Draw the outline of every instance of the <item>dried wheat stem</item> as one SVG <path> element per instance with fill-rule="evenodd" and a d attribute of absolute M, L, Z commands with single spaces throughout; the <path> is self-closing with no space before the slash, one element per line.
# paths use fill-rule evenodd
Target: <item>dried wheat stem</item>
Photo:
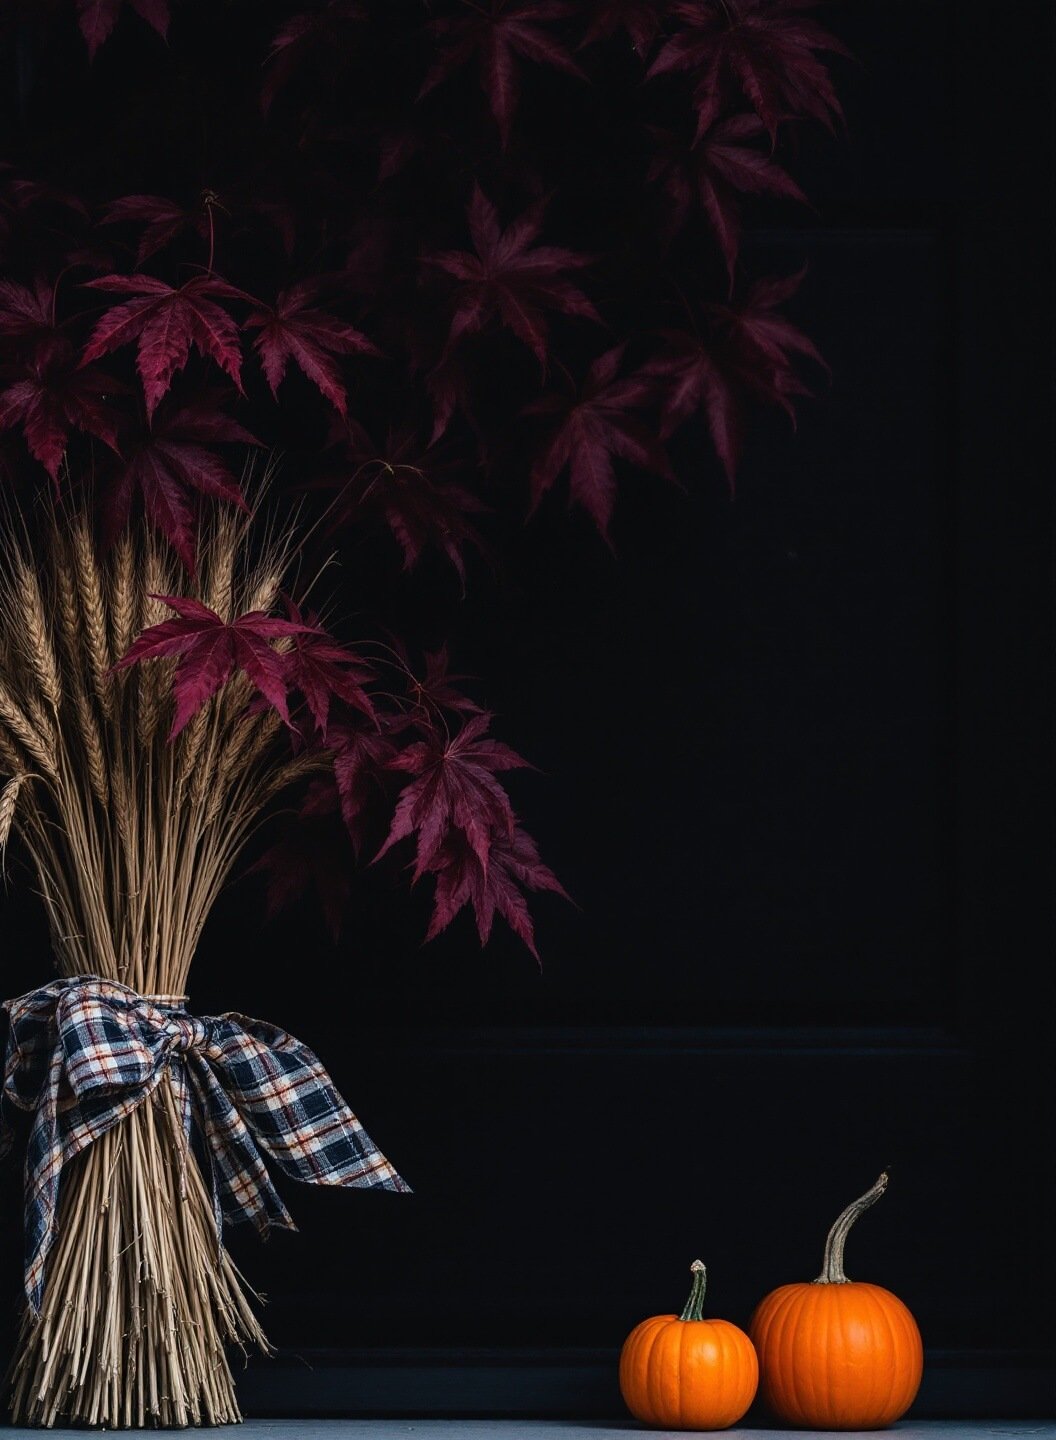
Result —
<path fill-rule="evenodd" d="M 19 795 L 28 777 L 24 772 L 13 775 L 0 790 L 0 855 L 6 849 L 15 816 Z"/>
<path fill-rule="evenodd" d="M 10 738 L 18 742 L 48 774 L 54 776 L 56 772 L 55 756 L 45 737 L 40 734 L 15 699 L 6 683 L 0 679 L 0 723 L 6 727 Z"/>
<path fill-rule="evenodd" d="M 106 809 L 110 799 L 107 762 L 100 731 L 92 706 L 78 674 L 71 687 L 74 709 L 78 724 L 91 788 L 98 801 Z"/>
<path fill-rule="evenodd" d="M 21 769 L 21 760 L 15 746 L 5 733 L 0 729 L 0 766 L 9 775 L 16 773 Z"/>
<path fill-rule="evenodd" d="M 136 587 L 136 559 L 132 538 L 126 528 L 115 542 L 109 576 L 109 609 L 111 625 L 111 651 L 116 662 L 129 648 L 136 630 L 139 607 L 139 598 Z M 121 671 L 120 675 L 127 677 L 128 671 Z"/>
<path fill-rule="evenodd" d="M 149 747 L 157 731 L 164 710 L 174 667 L 171 661 L 157 660 L 137 667 L 138 701 L 136 716 L 137 739 L 142 749 Z M 172 614 L 163 602 L 151 597 L 161 594 L 172 593 L 174 582 L 168 563 L 152 540 L 147 545 L 142 588 L 142 624 L 145 629 L 160 622 Z"/>
<path fill-rule="evenodd" d="M 24 562 L 15 565 L 15 593 L 19 602 L 17 637 L 25 658 L 44 697 L 53 713 L 58 711 L 62 697 L 62 685 L 43 598 L 35 572 Z"/>
<path fill-rule="evenodd" d="M 101 576 L 93 542 L 87 523 L 82 516 L 74 522 L 71 531 L 74 564 L 84 638 L 90 664 L 90 672 L 94 690 L 105 715 L 110 718 L 113 706 L 113 682 L 110 673 L 111 658 L 107 635 L 107 620 Z"/>

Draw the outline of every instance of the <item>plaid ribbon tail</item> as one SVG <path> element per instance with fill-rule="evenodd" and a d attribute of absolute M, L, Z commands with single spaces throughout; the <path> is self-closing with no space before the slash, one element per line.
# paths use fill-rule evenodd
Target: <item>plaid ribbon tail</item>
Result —
<path fill-rule="evenodd" d="M 224 1221 L 251 1220 L 263 1236 L 273 1227 L 295 1228 L 264 1164 L 265 1154 L 287 1174 L 304 1182 L 405 1191 L 410 1189 L 370 1139 L 311 1050 L 279 1028 L 238 1014 L 195 1018 L 178 1009 L 156 1005 L 118 982 L 86 975 L 54 982 L 4 1005 L 10 1021 L 0 1102 L 0 1155 L 9 1149 L 12 1109 L 34 1114 L 26 1155 L 26 1295 L 32 1312 L 39 1313 L 44 1291 L 45 1265 L 54 1237 L 62 1166 L 142 1104 L 168 1075 L 187 1146 L 180 1165 L 185 1164 L 197 1126 L 209 1165 L 218 1244 Z M 180 1169 L 180 1193 L 185 1194 L 186 1170 Z"/>
<path fill-rule="evenodd" d="M 411 1189 L 374 1144 L 335 1086 L 320 1060 L 309 1047 L 277 1027 L 234 1012 L 218 1018 L 203 1054 L 220 1075 L 228 1095 L 259 1145 L 286 1174 L 307 1183 L 383 1189 L 406 1194 Z"/>
<path fill-rule="evenodd" d="M 263 1237 L 274 1227 L 296 1229 L 293 1220 L 274 1187 L 254 1138 L 238 1109 L 208 1063 L 192 1063 L 190 1067 L 210 1163 L 214 1211 L 219 1237 L 225 1219 L 230 1222 L 251 1221 Z"/>

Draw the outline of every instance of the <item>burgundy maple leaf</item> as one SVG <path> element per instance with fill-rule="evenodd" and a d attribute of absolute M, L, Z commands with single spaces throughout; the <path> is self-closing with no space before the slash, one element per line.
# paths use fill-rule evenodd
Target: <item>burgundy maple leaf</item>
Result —
<path fill-rule="evenodd" d="M 54 288 L 51 282 L 38 276 L 31 287 L 12 280 L 0 280 L 0 338 L 15 341 L 35 340 L 43 336 L 49 336 L 55 331 Z"/>
<path fill-rule="evenodd" d="M 333 777 L 321 776 L 312 781 L 298 810 L 296 826 L 281 836 L 247 872 L 261 874 L 266 881 L 266 916 L 272 920 L 286 906 L 303 894 L 314 892 L 320 903 L 327 927 L 335 943 L 340 936 L 344 914 L 351 891 L 353 873 L 343 836 L 338 796 Z"/>
<path fill-rule="evenodd" d="M 192 497 L 199 493 L 246 508 L 239 484 L 213 447 L 220 442 L 253 445 L 260 443 L 236 421 L 216 408 L 215 400 L 207 395 L 181 406 L 167 400 L 142 432 L 121 438 L 122 460 L 102 494 L 104 525 L 111 538 L 127 523 L 136 494 L 140 494 L 146 517 L 169 541 L 190 573 L 195 565 L 195 513 Z"/>
<path fill-rule="evenodd" d="M 331 78 L 347 66 L 349 56 L 355 53 L 356 37 L 349 33 L 349 27 L 360 27 L 368 17 L 363 0 L 328 0 L 320 9 L 295 15 L 285 21 L 273 37 L 266 76 L 261 91 L 261 104 L 267 113 L 280 90 L 300 72 L 312 72 Z"/>
<path fill-rule="evenodd" d="M 740 240 L 740 218 L 739 195 L 750 194 L 786 198 L 806 203 L 804 195 L 792 178 L 755 144 L 766 133 L 761 121 L 755 115 L 743 114 L 718 122 L 692 145 L 687 146 L 669 133 L 652 131 L 657 147 L 647 173 L 648 181 L 659 181 L 671 204 L 670 234 L 682 227 L 694 202 L 704 209 L 723 254 L 731 284 Z"/>
<path fill-rule="evenodd" d="M 715 307 L 721 337 L 728 348 L 731 368 L 737 372 L 746 386 L 782 408 L 794 419 L 794 398 L 811 393 L 796 369 L 796 359 L 808 359 L 828 372 L 828 366 L 811 340 L 778 309 L 797 291 L 805 272 L 801 271 L 785 277 L 766 277 L 755 282 L 741 301 L 733 305 Z"/>
<path fill-rule="evenodd" d="M 136 262 L 138 267 L 186 231 L 191 230 L 212 247 L 216 211 L 225 209 L 216 193 L 206 189 L 195 206 L 188 208 L 167 197 L 148 194 L 133 194 L 114 201 L 105 206 L 99 223 L 105 225 L 123 223 L 138 224 L 144 226 L 137 249 Z"/>
<path fill-rule="evenodd" d="M 273 647 L 272 640 L 304 633 L 310 627 L 252 610 L 229 623 L 201 602 L 184 596 L 154 595 L 177 613 L 175 618 L 144 629 L 113 669 L 119 670 L 150 659 L 178 657 L 172 685 L 175 709 L 169 740 L 174 739 L 198 710 L 237 673 L 241 672 L 289 725 L 286 674 L 282 656 Z"/>
<path fill-rule="evenodd" d="M 643 369 L 643 375 L 656 383 L 663 410 L 662 432 L 665 437 L 699 410 L 703 413 L 729 484 L 733 486 L 743 439 L 745 401 L 750 392 L 781 407 L 794 419 L 794 398 L 810 393 L 796 369 L 796 359 L 808 359 L 828 370 L 814 344 L 776 308 L 792 296 L 802 277 L 802 272 L 788 277 L 758 280 L 738 303 L 705 307 L 705 318 L 712 322 L 708 335 L 679 331 L 662 331 L 663 349 Z"/>
<path fill-rule="evenodd" d="M 495 777 L 496 772 L 527 767 L 527 762 L 507 746 L 487 735 L 492 717 L 484 712 L 469 719 L 452 738 L 443 728 L 431 723 L 425 726 L 426 738 L 410 743 L 391 760 L 389 767 L 415 776 L 399 796 L 389 834 L 376 859 L 382 857 L 393 845 L 415 833 L 418 837 L 414 877 L 416 881 L 430 867 L 445 841 L 456 831 L 464 836 L 485 874 L 488 869 L 490 851 L 497 836 L 511 838 L 516 824 L 507 794 Z"/>
<path fill-rule="evenodd" d="M 404 570 L 413 570 L 428 547 L 439 547 L 465 582 L 464 552 L 469 545 L 486 554 L 488 548 L 469 517 L 486 512 L 486 506 L 470 491 L 449 478 L 446 472 L 452 468 L 440 445 L 424 445 L 412 423 L 391 428 L 383 445 L 375 442 L 360 424 L 351 424 L 345 434 L 346 469 L 331 483 L 339 486 L 330 521 L 332 530 L 376 516 L 385 522 L 402 551 Z"/>
<path fill-rule="evenodd" d="M 373 678 L 373 669 L 358 652 L 340 644 L 322 628 L 316 616 L 305 616 L 293 601 L 287 600 L 289 619 L 302 628 L 293 635 L 291 648 L 281 657 L 289 689 L 301 692 L 321 737 L 327 738 L 331 700 L 335 697 L 374 721 L 375 708 L 364 686 Z"/>
<path fill-rule="evenodd" d="M 843 114 L 821 53 L 847 54 L 844 46 L 806 13 L 815 0 L 676 0 L 672 14 L 686 26 L 669 37 L 650 67 L 647 78 L 677 71 L 689 71 L 693 75 L 698 138 L 713 125 L 732 94 L 739 91 L 753 108 L 774 140 L 779 122 L 790 118 L 807 117 L 817 119 L 831 129 Z"/>
<path fill-rule="evenodd" d="M 217 302 L 224 299 L 248 300 L 249 296 L 214 275 L 197 275 L 177 288 L 146 274 L 127 276 L 113 274 L 86 283 L 89 288 L 133 297 L 106 311 L 95 326 L 82 357 L 85 364 L 132 342 L 138 340 L 137 363 L 149 418 L 171 386 L 174 376 L 187 364 L 192 347 L 216 362 L 232 379 L 241 393 L 241 356 L 238 327 L 233 317 Z"/>
<path fill-rule="evenodd" d="M 484 0 L 483 4 L 463 3 L 460 13 L 433 21 L 431 27 L 440 49 L 419 91 L 420 99 L 470 61 L 476 59 L 481 84 L 498 126 L 503 149 L 507 149 L 519 92 L 519 63 L 524 60 L 544 65 L 584 81 L 587 77 L 548 25 L 572 15 L 574 7 L 565 0 Z"/>
<path fill-rule="evenodd" d="M 427 257 L 425 262 L 458 281 L 455 310 L 448 335 L 449 348 L 462 337 L 479 330 L 495 316 L 529 347 L 545 370 L 547 358 L 546 310 L 600 322 L 600 317 L 588 297 L 567 275 L 592 263 L 590 257 L 559 247 L 534 244 L 542 228 L 545 202 L 536 202 L 505 230 L 501 228 L 496 210 L 479 186 L 475 184 L 467 213 L 475 254 L 465 251 L 446 251 Z"/>
<path fill-rule="evenodd" d="M 112 31 L 125 3 L 164 39 L 167 35 L 170 17 L 168 0 L 77 0 L 78 24 L 89 51 L 89 58 L 93 59 Z"/>
<path fill-rule="evenodd" d="M 368 338 L 348 323 L 316 307 L 313 303 L 318 293 L 319 281 L 304 281 L 279 294 L 273 307 L 253 311 L 244 323 L 246 327 L 259 329 L 255 345 L 272 394 L 276 395 L 289 361 L 293 361 L 343 417 L 347 414 L 347 398 L 340 368 L 333 357 L 340 355 L 378 355 L 378 350 Z"/>
<path fill-rule="evenodd" d="M 57 481 L 59 469 L 72 429 L 88 433 L 117 449 L 118 420 L 109 400 L 120 389 L 113 380 L 94 367 L 79 368 L 74 347 L 65 337 L 56 335 L 36 346 L 31 358 L 21 368 L 20 377 L 0 393 L 0 430 L 20 425 L 31 454 L 46 470 L 53 481 Z"/>
<path fill-rule="evenodd" d="M 717 346 L 690 332 L 666 331 L 661 334 L 663 348 L 643 369 L 643 376 L 656 382 L 662 409 L 661 435 L 666 439 L 677 428 L 698 412 L 703 412 L 717 454 L 732 491 L 743 441 L 742 394 L 723 366 Z"/>
<path fill-rule="evenodd" d="M 326 742 L 333 754 L 334 777 L 339 798 L 341 815 L 358 859 L 366 839 L 372 803 L 376 804 L 384 796 L 386 771 L 397 752 L 395 743 L 384 722 L 380 727 L 370 727 L 345 721 L 334 721 L 329 728 Z"/>
<path fill-rule="evenodd" d="M 436 878 L 433 911 L 426 938 L 428 942 L 437 936 L 466 905 L 472 905 L 481 943 L 486 944 L 490 936 L 495 915 L 500 914 L 538 961 L 532 921 L 523 891 L 550 891 L 568 899 L 567 894 L 554 874 L 541 860 L 534 840 L 516 822 L 511 834 L 497 837 L 491 847 L 486 871 L 472 847 L 458 831 L 449 836 L 427 868 Z"/>
<path fill-rule="evenodd" d="M 587 510 L 606 540 L 615 497 L 614 457 L 672 479 L 668 458 L 655 435 L 643 420 L 643 413 L 654 400 L 654 386 L 645 374 L 619 375 L 625 346 L 617 346 L 603 354 L 590 366 L 578 396 L 571 401 L 558 395 L 547 396 L 527 407 L 526 413 L 559 417 L 557 426 L 531 472 L 532 507 L 536 506 L 568 467 L 571 500 Z"/>
<path fill-rule="evenodd" d="M 438 651 L 425 653 L 425 675 L 419 678 L 408 667 L 410 692 L 416 703 L 426 708 L 470 715 L 483 713 L 481 707 L 471 698 L 458 688 L 459 683 L 472 677 L 463 674 L 451 673 L 448 649 L 446 643 Z"/>
<path fill-rule="evenodd" d="M 662 10 L 666 9 L 666 0 L 593 0 L 588 25 L 581 43 L 582 47 L 614 36 L 621 30 L 627 34 L 634 49 L 643 57 L 651 47 L 660 27 Z"/>

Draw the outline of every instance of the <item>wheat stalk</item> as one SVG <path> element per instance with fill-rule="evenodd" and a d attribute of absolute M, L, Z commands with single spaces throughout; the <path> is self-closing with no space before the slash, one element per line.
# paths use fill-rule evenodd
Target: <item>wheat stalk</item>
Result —
<path fill-rule="evenodd" d="M 115 659 L 120 659 L 128 649 L 135 632 L 139 598 L 136 592 L 136 561 L 132 538 L 126 529 L 116 541 L 109 576 L 109 606 L 111 625 L 112 653 Z"/>
<path fill-rule="evenodd" d="M 16 568 L 14 589 L 19 605 L 16 633 L 26 659 L 44 697 L 54 712 L 58 710 L 62 694 L 61 680 L 37 576 L 25 563 Z"/>
<path fill-rule="evenodd" d="M 137 668 L 138 700 L 136 719 L 137 738 L 141 748 L 146 750 L 155 736 L 163 711 L 172 671 L 171 662 L 157 660 Z M 143 580 L 142 611 L 144 629 L 159 623 L 170 613 L 163 602 L 154 597 L 172 592 L 174 582 L 170 568 L 158 545 L 151 536 L 147 543 Z"/>
<path fill-rule="evenodd" d="M 111 657 L 107 637 L 107 620 L 102 581 L 88 522 L 84 517 L 78 517 L 71 530 L 75 574 L 80 601 L 80 614 L 92 683 L 102 709 L 109 719 L 112 711 L 112 678 L 110 674 Z"/>
<path fill-rule="evenodd" d="M 1 728 L 0 730 L 0 767 L 10 776 L 20 771 L 21 762 L 16 747 Z"/>
<path fill-rule="evenodd" d="M 0 854 L 5 850 L 12 830 L 19 795 L 27 775 L 23 772 L 12 776 L 0 791 Z"/>
<path fill-rule="evenodd" d="M 17 701 L 6 683 L 0 678 L 0 722 L 9 732 L 8 739 L 22 745 L 29 755 L 51 775 L 56 773 L 55 758 L 45 736 L 37 730 Z"/>
<path fill-rule="evenodd" d="M 75 674 L 70 685 L 71 694 L 87 771 L 92 790 L 100 804 L 105 808 L 108 804 L 110 797 L 107 762 L 100 729 L 80 675 Z"/>

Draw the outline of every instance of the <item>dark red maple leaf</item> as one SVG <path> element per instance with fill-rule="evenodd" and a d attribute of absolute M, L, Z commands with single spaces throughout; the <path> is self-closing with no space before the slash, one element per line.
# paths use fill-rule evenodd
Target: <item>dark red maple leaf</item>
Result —
<path fill-rule="evenodd" d="M 433 128 L 423 123 L 419 115 L 402 115 L 389 119 L 387 125 L 377 133 L 378 177 L 379 182 L 391 179 L 398 174 L 417 156 L 435 150 L 436 133 Z"/>
<path fill-rule="evenodd" d="M 334 776 L 340 803 L 340 811 L 357 859 L 366 840 L 372 802 L 376 805 L 384 795 L 386 771 L 397 751 L 393 738 L 383 723 L 381 727 L 369 727 L 336 720 L 328 729 L 327 744 L 333 754 Z"/>
<path fill-rule="evenodd" d="M 802 270 L 785 277 L 766 277 L 755 282 L 741 301 L 735 304 L 714 307 L 722 337 L 728 348 L 731 366 L 746 385 L 764 398 L 779 405 L 794 419 L 794 397 L 811 393 L 796 369 L 796 359 L 809 359 L 828 373 L 828 366 L 809 337 L 778 310 L 796 292 L 806 272 Z"/>
<path fill-rule="evenodd" d="M 686 26 L 667 39 L 647 72 L 647 78 L 678 71 L 690 71 L 693 76 L 698 138 L 714 124 L 733 93 L 743 94 L 774 140 L 779 123 L 789 118 L 812 117 L 832 129 L 843 113 L 827 67 L 820 57 L 824 53 L 847 54 L 845 47 L 805 12 L 813 7 L 815 0 L 675 0 L 672 15 Z"/>
<path fill-rule="evenodd" d="M 215 398 L 207 394 L 184 406 L 166 400 L 144 430 L 121 438 L 122 461 L 103 490 L 102 505 L 105 528 L 111 538 L 127 523 L 137 491 L 141 497 L 145 514 L 173 546 L 187 570 L 193 573 L 195 562 L 195 514 L 192 498 L 195 494 L 213 497 L 246 509 L 240 486 L 213 446 L 220 442 L 253 445 L 260 443 L 236 421 L 216 408 Z"/>
<path fill-rule="evenodd" d="M 88 209 L 81 197 L 48 181 L 19 175 L 9 162 L 0 162 L 0 211 L 10 219 L 31 217 L 35 220 L 40 218 L 37 212 L 49 210 L 63 211 L 81 220 L 88 219 Z"/>
<path fill-rule="evenodd" d="M 437 547 L 444 553 L 464 583 L 465 577 L 464 551 L 469 545 L 486 554 L 488 548 L 469 517 L 486 512 L 487 507 L 470 491 L 447 477 L 450 467 L 440 446 L 424 445 L 412 423 L 407 422 L 390 430 L 383 445 L 374 441 L 362 425 L 353 422 L 344 433 L 345 466 L 332 483 L 339 488 L 329 520 L 332 531 L 375 516 L 384 520 L 403 553 L 403 569 L 412 571 L 428 547 Z"/>
<path fill-rule="evenodd" d="M 31 454 L 46 470 L 53 481 L 57 481 L 59 469 L 72 429 L 88 433 L 117 449 L 118 418 L 109 402 L 121 387 L 95 367 L 79 368 L 74 347 L 65 337 L 56 335 L 35 347 L 32 357 L 21 369 L 20 376 L 0 393 L 0 430 L 20 425 Z"/>
<path fill-rule="evenodd" d="M 288 686 L 303 696 L 321 737 L 327 738 L 331 700 L 335 697 L 371 719 L 375 720 L 375 708 L 365 687 L 374 677 L 373 669 L 359 653 L 339 643 L 325 631 L 315 616 L 305 616 L 293 600 L 286 600 L 289 619 L 302 628 L 293 635 L 291 648 L 281 657 Z"/>
<path fill-rule="evenodd" d="M 681 331 L 662 331 L 663 349 L 643 369 L 643 375 L 655 381 L 663 412 L 662 433 L 665 437 L 699 410 L 704 414 L 716 452 L 732 489 L 743 441 L 745 400 L 750 392 L 782 407 L 794 419 L 794 397 L 810 393 L 795 367 L 796 359 L 807 358 L 827 369 L 824 361 L 810 340 L 775 308 L 795 293 L 802 273 L 779 279 L 766 279 L 756 282 L 743 300 L 731 305 L 705 307 L 705 318 L 712 322 L 708 335 Z"/>
<path fill-rule="evenodd" d="M 217 302 L 224 299 L 248 300 L 252 298 L 214 275 L 197 275 L 177 288 L 146 274 L 127 276 L 112 274 L 85 283 L 89 288 L 133 297 L 105 312 L 96 325 L 82 355 L 84 364 L 138 340 L 137 363 L 149 418 L 171 386 L 174 376 L 187 364 L 192 347 L 216 362 L 232 379 L 241 393 L 241 355 L 238 327 L 233 317 Z"/>
<path fill-rule="evenodd" d="M 581 43 L 583 47 L 614 36 L 621 30 L 625 31 L 638 55 L 644 56 L 652 46 L 660 27 L 662 15 L 667 7 L 667 0 L 593 0 L 587 28 Z"/>
<path fill-rule="evenodd" d="M 410 693 L 416 704 L 428 708 L 467 715 L 482 714 L 482 707 L 457 687 L 460 682 L 472 678 L 464 674 L 450 673 L 448 649 L 446 643 L 438 651 L 425 653 L 425 675 L 419 678 L 408 668 Z"/>
<path fill-rule="evenodd" d="M 448 349 L 464 336 L 478 331 L 495 316 L 532 350 L 544 370 L 547 362 L 547 310 L 601 322 L 591 300 L 568 277 L 570 272 L 589 266 L 592 258 L 561 247 L 534 244 L 542 228 L 545 202 L 535 203 L 503 231 L 496 210 L 478 185 L 474 186 L 467 214 L 475 254 L 465 251 L 445 251 L 426 257 L 425 262 L 457 280 L 456 305 L 448 336 Z"/>
<path fill-rule="evenodd" d="M 143 229 L 136 253 L 136 263 L 138 267 L 186 231 L 193 231 L 212 248 L 216 212 L 227 210 L 213 190 L 203 190 L 197 204 L 188 208 L 167 197 L 147 194 L 136 194 L 119 198 L 104 207 L 99 223 L 103 225 L 129 223 L 143 225 Z"/>
<path fill-rule="evenodd" d="M 279 91 L 300 73 L 311 77 L 315 84 L 329 85 L 347 67 L 350 55 L 355 54 L 355 38 L 349 27 L 360 27 L 367 18 L 366 6 L 359 0 L 328 0 L 321 7 L 313 11 L 294 15 L 285 21 L 274 35 L 267 63 L 267 71 L 261 90 L 261 103 L 265 113 L 270 109 Z"/>
<path fill-rule="evenodd" d="M 20 176 L 10 166 L 0 162 L 0 254 L 3 270 L 11 274 L 60 270 L 74 264 L 94 267 L 98 258 L 98 249 L 93 232 L 85 233 L 89 220 L 88 209 L 80 198 L 47 182 Z"/>
<path fill-rule="evenodd" d="M 643 421 L 643 412 L 653 403 L 655 391 L 649 379 L 641 374 L 619 377 L 625 346 L 617 346 L 603 354 L 590 366 L 578 396 L 570 400 L 560 395 L 549 395 L 527 407 L 525 413 L 559 417 L 556 429 L 531 470 L 531 484 L 533 510 L 567 467 L 571 500 L 587 510 L 606 540 L 615 497 L 614 457 L 672 479 L 669 462 L 657 438 Z"/>
<path fill-rule="evenodd" d="M 88 48 L 89 58 L 93 59 L 112 31 L 125 3 L 164 39 L 167 35 L 170 17 L 168 0 L 77 0 L 78 24 Z"/>
<path fill-rule="evenodd" d="M 31 287 L 12 280 L 0 280 L 0 338 L 16 341 L 34 340 L 44 336 L 51 336 L 55 331 L 55 297 L 53 284 L 39 275 Z"/>
<path fill-rule="evenodd" d="M 523 891 L 549 891 L 569 898 L 554 874 L 541 860 L 536 843 L 516 822 L 512 834 L 494 839 L 486 871 L 472 847 L 458 831 L 449 836 L 428 866 L 428 872 L 436 876 L 433 912 L 426 937 L 427 941 L 434 939 L 466 905 L 472 905 L 481 944 L 486 944 L 491 935 L 495 914 L 499 914 L 538 960 L 533 924 Z"/>
<path fill-rule="evenodd" d="M 319 280 L 299 283 L 278 295 L 274 307 L 252 311 L 244 326 L 260 330 L 254 342 L 272 394 L 276 395 L 291 359 L 343 417 L 347 414 L 347 398 L 340 368 L 333 357 L 340 355 L 379 355 L 378 349 L 367 337 L 348 323 L 316 307 L 313 302 L 318 296 Z"/>
<path fill-rule="evenodd" d="M 430 867 L 445 841 L 455 832 L 462 833 L 486 874 L 490 852 L 496 837 L 512 838 L 516 824 L 507 793 L 495 778 L 496 772 L 527 767 L 527 762 L 509 747 L 487 735 L 492 716 L 485 712 L 468 719 L 452 738 L 444 728 L 431 722 L 424 724 L 425 738 L 410 743 L 390 761 L 390 768 L 416 776 L 400 793 L 387 839 L 375 858 L 379 859 L 400 841 L 414 834 L 418 835 L 414 877 L 416 881 Z"/>
<path fill-rule="evenodd" d="M 279 838 L 245 873 L 263 875 L 266 885 L 266 916 L 273 920 L 286 906 L 306 893 L 314 893 L 319 901 L 328 930 L 336 944 L 340 936 L 344 915 L 351 892 L 353 869 L 348 862 L 347 843 L 344 839 L 337 791 L 332 777 L 322 776 L 311 781 L 297 814 L 297 824 Z"/>
<path fill-rule="evenodd" d="M 741 451 L 743 435 L 742 398 L 720 361 L 717 346 L 710 344 L 694 332 L 666 331 L 661 334 L 663 348 L 643 369 L 643 376 L 655 380 L 662 409 L 661 435 L 665 438 L 699 411 L 704 414 L 714 447 L 732 490 Z"/>
<path fill-rule="evenodd" d="M 790 176 L 754 143 L 766 134 L 761 121 L 755 115 L 743 114 L 716 123 L 695 143 L 687 147 L 674 134 L 652 131 L 657 147 L 647 172 L 647 180 L 659 182 L 671 203 L 670 234 L 682 228 L 694 201 L 705 211 L 724 257 L 731 284 L 740 240 L 740 217 L 739 194 L 766 195 L 806 202 L 806 198 Z"/>
<path fill-rule="evenodd" d="M 433 423 L 429 443 L 435 443 L 445 435 L 456 412 L 460 410 L 475 431 L 479 432 L 474 389 L 469 372 L 458 352 L 447 348 L 426 376 L 426 388 L 433 409 Z"/>
<path fill-rule="evenodd" d="M 564 0 L 485 0 L 482 4 L 464 2 L 459 13 L 434 20 L 430 27 L 440 47 L 419 92 L 419 100 L 463 66 L 475 59 L 481 84 L 497 124 L 503 149 L 507 149 L 519 92 L 519 63 L 525 60 L 553 68 L 582 81 L 586 76 L 548 25 L 572 15 L 575 7 Z"/>
<path fill-rule="evenodd" d="M 188 597 L 153 595 L 175 611 L 177 618 L 145 628 L 113 668 L 117 671 L 147 660 L 169 657 L 178 657 L 172 685 L 175 709 L 169 740 L 174 739 L 198 710 L 238 672 L 242 673 L 289 726 L 287 683 L 283 657 L 273 647 L 272 640 L 304 633 L 310 627 L 253 610 L 228 623 L 203 603 Z"/>

